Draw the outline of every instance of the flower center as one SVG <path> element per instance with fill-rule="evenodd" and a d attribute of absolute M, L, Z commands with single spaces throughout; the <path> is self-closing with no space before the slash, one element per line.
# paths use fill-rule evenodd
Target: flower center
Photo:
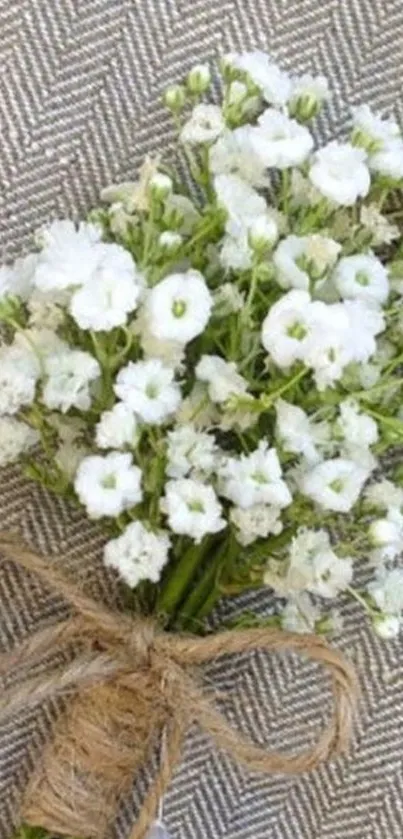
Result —
<path fill-rule="evenodd" d="M 302 324 L 298 322 L 295 322 L 289 326 L 287 330 L 287 335 L 291 338 L 295 339 L 299 341 L 303 340 L 307 336 L 307 331 L 306 327 Z"/>
<path fill-rule="evenodd" d="M 367 274 L 363 271 L 358 271 L 355 278 L 358 284 L 363 287 L 366 287 L 370 285 L 370 280 Z"/>
<path fill-rule="evenodd" d="M 338 494 L 342 492 L 344 488 L 344 484 L 343 480 L 340 478 L 334 480 L 329 484 L 329 488 L 334 492 Z"/>
<path fill-rule="evenodd" d="M 268 482 L 267 477 L 262 471 L 258 470 L 251 475 L 251 476 L 253 480 L 257 483 L 261 485 L 267 484 Z"/>
<path fill-rule="evenodd" d="M 104 477 L 101 483 L 102 487 L 105 489 L 115 489 L 116 487 L 116 475 L 112 473 L 110 473 Z"/>
<path fill-rule="evenodd" d="M 205 512 L 203 503 L 199 500 L 193 500 L 195 501 L 188 502 L 188 508 L 190 512 L 204 513 Z"/>
<path fill-rule="evenodd" d="M 159 396 L 159 391 L 158 387 L 155 383 L 151 382 L 150 381 L 147 385 L 145 390 L 146 394 L 149 399 L 155 399 Z"/>
<path fill-rule="evenodd" d="M 182 299 L 178 299 L 173 302 L 172 309 L 172 313 L 176 318 L 180 318 L 185 314 L 187 307 L 187 306 L 186 302 Z"/>

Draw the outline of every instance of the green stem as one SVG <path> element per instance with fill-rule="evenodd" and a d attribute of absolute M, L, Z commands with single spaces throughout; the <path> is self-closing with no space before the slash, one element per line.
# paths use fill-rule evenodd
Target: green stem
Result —
<path fill-rule="evenodd" d="M 166 580 L 162 585 L 157 601 L 156 609 L 157 613 L 164 614 L 171 616 L 186 592 L 195 574 L 208 545 L 211 540 L 206 540 L 199 545 L 191 545 L 188 549 L 184 551 L 178 562 L 174 566 Z"/>

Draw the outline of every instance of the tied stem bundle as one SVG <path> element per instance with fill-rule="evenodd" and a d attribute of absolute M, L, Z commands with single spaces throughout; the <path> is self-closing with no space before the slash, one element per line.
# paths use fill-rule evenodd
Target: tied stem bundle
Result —
<path fill-rule="evenodd" d="M 38 631 L 14 650 L 0 656 L 0 677 L 20 669 L 24 675 L 12 687 L 4 690 L 0 700 L 0 722 L 34 705 L 62 694 L 74 695 L 56 724 L 53 737 L 25 793 L 22 809 L 23 820 L 57 833 L 99 839 L 107 835 L 122 796 L 129 791 L 134 778 L 158 740 L 164 739 L 159 767 L 151 782 L 130 839 L 143 839 L 152 822 L 180 758 L 182 742 L 189 727 L 195 723 L 237 762 L 253 772 L 301 773 L 345 749 L 349 741 L 356 696 L 356 684 L 353 669 L 340 654 L 332 650 L 319 637 L 296 635 L 271 628 L 224 631 L 203 638 L 166 633 L 149 621 L 112 611 L 86 595 L 49 562 L 33 553 L 8 534 L 0 535 L 0 550 L 4 559 L 10 559 L 26 570 L 35 574 L 67 600 L 73 611 L 71 617 Z M 197 669 L 221 656 L 257 650 L 299 653 L 325 668 L 331 679 L 334 704 L 331 718 L 315 745 L 303 753 L 292 755 L 268 752 L 231 727 L 216 705 L 218 694 L 203 685 L 202 674 Z M 30 669 L 50 657 L 50 664 L 37 675 L 30 675 Z"/>

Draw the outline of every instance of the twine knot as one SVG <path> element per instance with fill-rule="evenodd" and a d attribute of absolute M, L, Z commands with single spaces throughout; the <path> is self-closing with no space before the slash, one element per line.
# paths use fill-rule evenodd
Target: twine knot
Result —
<path fill-rule="evenodd" d="M 236 761 L 252 771 L 298 773 L 314 768 L 318 763 L 345 749 L 349 742 L 357 691 L 354 671 L 345 658 L 316 636 L 302 636 L 270 628 L 224 631 L 201 638 L 159 631 L 154 623 L 114 612 L 90 599 L 50 563 L 24 547 L 12 536 L 0 533 L 0 552 L 39 577 L 67 600 L 74 610 L 72 617 L 39 631 L 10 653 L 0 656 L 0 675 L 21 667 L 25 669 L 24 679 L 15 687 L 3 692 L 0 699 L 0 722 L 21 710 L 67 691 L 74 692 L 24 796 L 22 812 L 25 821 L 60 834 L 76 835 L 85 839 L 105 839 L 122 797 L 129 790 L 136 772 L 141 771 L 150 751 L 160 739 L 164 742 L 159 768 L 150 785 L 130 839 L 143 839 L 151 824 L 180 757 L 183 739 L 192 720 Z M 254 743 L 230 725 L 217 706 L 218 694 L 204 687 L 202 676 L 194 670 L 221 656 L 256 650 L 299 653 L 324 667 L 330 677 L 333 694 L 333 710 L 330 720 L 313 747 L 299 754 L 273 753 Z M 26 669 L 71 643 L 76 655 L 66 664 L 60 665 L 60 655 L 39 678 L 26 676 Z"/>

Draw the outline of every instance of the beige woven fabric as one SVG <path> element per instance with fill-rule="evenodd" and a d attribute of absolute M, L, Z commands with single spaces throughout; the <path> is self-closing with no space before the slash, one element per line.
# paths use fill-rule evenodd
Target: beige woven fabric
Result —
<path fill-rule="evenodd" d="M 26 248 L 32 230 L 51 216 L 83 213 L 96 201 L 101 186 L 114 179 L 134 175 L 137 163 L 147 150 L 167 150 L 171 141 L 171 125 L 159 103 L 161 90 L 195 62 L 229 49 L 267 47 L 288 67 L 325 72 L 330 78 L 337 96 L 320 126 L 322 134 L 342 129 L 349 117 L 345 102 L 356 103 L 362 99 L 403 116 L 401 69 L 403 62 L 403 0 L 171 0 L 0 0 L 0 247 L 3 260 Z M 391 839 L 403 836 L 403 668 L 400 642 L 385 644 L 377 641 L 353 606 L 346 605 L 342 645 L 358 664 L 363 684 L 361 715 L 351 755 L 300 779 L 247 777 L 209 747 L 196 731 L 189 737 L 184 760 L 165 804 L 165 815 L 174 839 Z M 316 671 L 298 661 L 254 656 L 215 664 L 208 675 L 228 691 L 228 714 L 238 725 L 272 746 L 301 746 L 313 738 L 324 707 L 323 685 Z M 107 596 L 111 585 L 98 561 L 102 539 L 99 529 L 85 523 L 80 514 L 20 479 L 15 469 L 0 474 L 0 526 L 19 530 L 44 552 L 64 553 L 69 564 L 97 596 Z M 11 836 L 22 785 L 32 769 L 57 708 L 50 705 L 13 722 L 0 732 L 0 838 Z M 7 648 L 36 626 L 44 625 L 62 612 L 64 605 L 8 565 L 0 571 L 0 645 Z M 142 784 L 120 812 L 115 836 L 127 836 Z M 268 594 L 244 598 L 242 605 L 270 611 L 272 604 Z M 225 613 L 241 608 L 240 604 L 223 607 Z"/>

